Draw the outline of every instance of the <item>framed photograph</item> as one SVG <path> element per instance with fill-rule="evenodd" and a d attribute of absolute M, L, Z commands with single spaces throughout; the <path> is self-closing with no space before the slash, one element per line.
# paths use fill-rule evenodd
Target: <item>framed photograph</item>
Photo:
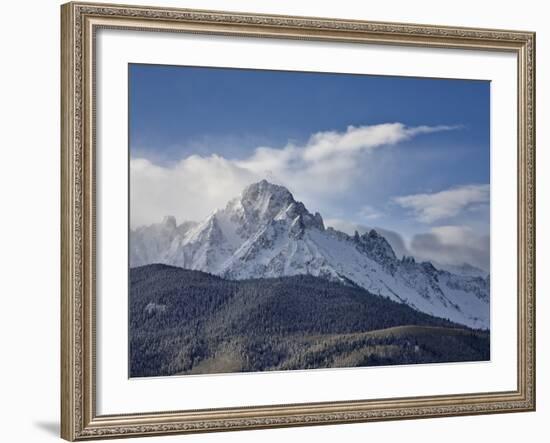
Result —
<path fill-rule="evenodd" d="M 62 438 L 74 440 L 528 411 L 535 408 L 535 34 L 530 32 L 81 3 L 62 5 L 62 393 Z"/>

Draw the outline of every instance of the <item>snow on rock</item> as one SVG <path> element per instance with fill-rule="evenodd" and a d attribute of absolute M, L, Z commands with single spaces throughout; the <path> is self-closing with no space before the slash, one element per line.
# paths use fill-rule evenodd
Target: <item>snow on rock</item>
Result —
<path fill-rule="evenodd" d="M 387 240 L 374 230 L 364 234 L 351 236 L 331 228 L 326 229 L 319 213 L 311 214 L 302 203 L 297 201 L 286 188 L 263 180 L 247 187 L 240 196 L 230 201 L 225 208 L 216 211 L 201 223 L 187 222 L 177 225 L 175 217 L 165 217 L 161 223 L 139 228 L 130 232 L 130 263 L 132 267 L 155 263 L 162 263 L 210 273 L 233 279 L 264 278 L 308 274 L 363 287 L 370 292 L 410 306 L 424 312 L 475 328 L 489 328 L 489 277 L 481 275 L 464 265 L 461 272 L 453 273 L 451 269 L 441 269 L 428 262 L 417 263 L 411 256 L 398 259 Z"/>

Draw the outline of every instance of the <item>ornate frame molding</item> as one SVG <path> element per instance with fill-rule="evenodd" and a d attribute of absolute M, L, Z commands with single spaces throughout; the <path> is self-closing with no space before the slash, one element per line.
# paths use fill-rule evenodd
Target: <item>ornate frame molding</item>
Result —
<path fill-rule="evenodd" d="M 80 3 L 62 5 L 61 69 L 62 77 L 61 118 L 62 161 L 61 226 L 62 247 L 61 342 L 61 436 L 70 441 L 112 437 L 153 435 L 327 424 L 527 411 L 535 410 L 535 34 L 530 32 L 355 21 L 147 7 Z M 277 38 L 473 49 L 514 52 L 518 59 L 518 381 L 516 391 L 458 395 L 236 408 L 106 416 L 97 416 L 95 408 L 95 223 L 94 117 L 95 113 L 94 40 L 95 30 L 104 27 L 161 32 L 180 32 Z"/>

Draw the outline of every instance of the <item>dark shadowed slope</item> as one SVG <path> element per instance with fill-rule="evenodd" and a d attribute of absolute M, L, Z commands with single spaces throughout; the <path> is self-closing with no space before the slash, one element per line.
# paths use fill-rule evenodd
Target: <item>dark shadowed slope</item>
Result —
<path fill-rule="evenodd" d="M 191 271 L 164 265 L 148 265 L 130 270 L 130 358 L 131 376 L 153 376 L 183 373 L 209 373 L 316 368 L 435 362 L 485 360 L 489 358 L 488 332 L 474 331 L 441 319 L 424 314 L 409 307 L 369 293 L 362 288 L 342 284 L 311 276 L 300 276 L 266 279 L 231 281 L 198 271 Z"/>

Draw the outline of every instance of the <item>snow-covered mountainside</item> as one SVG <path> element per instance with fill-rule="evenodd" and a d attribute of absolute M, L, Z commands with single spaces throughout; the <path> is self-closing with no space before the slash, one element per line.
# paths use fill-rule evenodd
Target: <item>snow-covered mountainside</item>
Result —
<path fill-rule="evenodd" d="M 398 258 L 385 238 L 373 230 L 365 234 L 352 236 L 325 226 L 319 213 L 311 214 L 286 188 L 263 181 L 247 186 L 240 196 L 230 201 L 224 209 L 219 209 L 200 223 L 187 222 L 177 226 L 174 217 L 165 217 L 162 223 L 136 229 L 130 232 L 130 266 L 134 267 L 153 263 L 162 263 L 193 270 L 198 270 L 232 279 L 244 279 L 308 274 L 362 287 L 373 293 L 408 305 L 423 312 L 476 328 L 489 328 L 489 278 L 454 273 L 434 267 L 430 262 L 417 262 L 411 257 Z"/>
<path fill-rule="evenodd" d="M 463 263 L 459 265 L 442 264 L 438 263 L 433 264 L 439 269 L 448 271 L 455 274 L 473 277 L 481 277 L 485 278 L 488 277 L 488 273 L 485 271 L 479 268 L 467 263 Z"/>

